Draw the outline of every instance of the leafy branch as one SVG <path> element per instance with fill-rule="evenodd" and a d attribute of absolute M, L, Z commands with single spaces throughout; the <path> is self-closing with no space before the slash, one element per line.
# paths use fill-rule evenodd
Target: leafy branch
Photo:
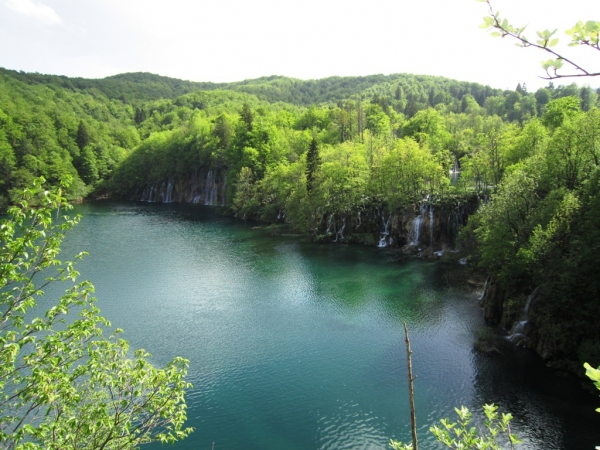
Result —
<path fill-rule="evenodd" d="M 8 210 L 8 217 L 0 221 L 0 447 L 9 450 L 117 449 L 132 450 L 145 443 L 152 442 L 172 443 L 187 436 L 193 429 L 184 427 L 186 416 L 185 391 L 192 385 L 185 381 L 188 365 L 187 359 L 176 358 L 164 368 L 155 368 L 149 361 L 150 355 L 142 350 L 135 351 L 132 358 L 127 341 L 117 338 L 118 329 L 108 337 L 103 334 L 111 324 L 100 315 L 93 296 L 94 287 L 88 280 L 75 284 L 78 274 L 72 261 L 62 262 L 58 258 L 64 234 L 80 220 L 67 216 L 53 220 L 53 213 L 70 208 L 60 189 L 44 190 L 44 179 L 35 179 L 32 187 L 21 192 L 15 206 Z M 46 314 L 32 318 L 32 309 L 40 305 L 44 287 L 61 281 L 71 285 L 59 299 L 47 305 Z"/>
<path fill-rule="evenodd" d="M 538 40 L 533 41 L 528 39 L 524 34 L 526 26 L 518 27 L 511 25 L 506 18 L 500 17 L 499 12 L 493 10 L 490 0 L 476 0 L 488 4 L 489 15 L 484 18 L 484 22 L 480 27 L 491 31 L 491 37 L 503 37 L 510 36 L 518 41 L 517 46 L 522 47 L 533 47 L 550 53 L 553 57 L 541 63 L 546 73 L 542 78 L 547 80 L 571 77 L 585 77 L 600 76 L 600 72 L 593 72 L 553 49 L 560 40 L 554 36 L 558 29 L 552 30 L 537 31 Z M 600 21 L 588 21 L 584 23 L 579 21 L 575 26 L 564 32 L 572 38 L 568 46 L 585 46 L 600 51 Z M 564 74 L 557 72 L 566 66 L 571 68 L 575 72 Z"/>

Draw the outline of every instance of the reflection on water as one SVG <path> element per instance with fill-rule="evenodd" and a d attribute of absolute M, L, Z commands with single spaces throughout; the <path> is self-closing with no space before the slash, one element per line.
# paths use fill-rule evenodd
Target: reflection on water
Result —
<path fill-rule="evenodd" d="M 437 448 L 427 428 L 442 417 L 453 415 L 453 407 L 463 404 L 477 411 L 483 402 L 494 402 L 515 414 L 515 429 L 530 449 L 591 448 L 600 438 L 591 434 L 600 427 L 594 412 L 595 397 L 583 395 L 571 378 L 559 378 L 528 352 L 507 346 L 502 357 L 493 358 L 476 355 L 471 350 L 474 330 L 483 323 L 475 292 L 465 292 L 445 286 L 439 265 L 416 260 L 401 264 L 390 263 L 387 250 L 354 246 L 313 244 L 296 236 L 271 237 L 269 231 L 216 215 L 215 211 L 202 206 L 103 203 L 79 205 L 77 211 L 85 217 L 64 243 L 68 254 L 87 249 L 91 255 L 78 266 L 83 276 L 94 282 L 102 313 L 125 332 L 134 347 L 145 347 L 161 365 L 179 354 L 191 360 L 189 378 L 195 387 L 187 394 L 189 424 L 197 431 L 174 449 L 219 449 L 386 449 L 389 438 L 409 441 L 410 435 L 402 320 L 408 323 L 412 342 L 419 438 L 424 448 Z"/>

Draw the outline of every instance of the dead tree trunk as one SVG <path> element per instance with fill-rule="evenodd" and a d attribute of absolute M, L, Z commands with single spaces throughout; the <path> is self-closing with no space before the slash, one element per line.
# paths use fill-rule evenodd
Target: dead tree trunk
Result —
<path fill-rule="evenodd" d="M 412 363 L 411 358 L 412 352 L 410 346 L 410 342 L 406 322 L 403 322 L 405 333 L 405 338 L 407 353 L 408 380 L 409 390 L 409 395 L 411 415 L 411 425 L 413 446 L 413 450 L 418 450 L 418 444 L 416 422 L 416 418 L 414 400 L 414 395 L 413 382 L 417 377 L 413 377 L 412 370 Z"/>

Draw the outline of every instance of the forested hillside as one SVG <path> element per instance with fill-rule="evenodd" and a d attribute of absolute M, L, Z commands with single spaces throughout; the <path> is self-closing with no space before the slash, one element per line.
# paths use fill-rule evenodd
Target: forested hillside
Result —
<path fill-rule="evenodd" d="M 523 342 L 551 360 L 580 367 L 583 360 L 600 365 L 599 293 L 594 270 L 599 264 L 598 204 L 600 148 L 599 90 L 573 85 L 543 88 L 531 93 L 521 84 L 512 92 L 438 77 L 406 75 L 331 78 L 305 81 L 276 76 L 225 84 L 187 82 L 149 74 L 124 74 L 96 81 L 0 70 L 0 207 L 9 204 L 13 190 L 28 185 L 35 176 L 43 175 L 52 185 L 67 174 L 73 178 L 70 198 L 101 195 L 148 201 L 179 201 L 222 205 L 238 216 L 287 223 L 321 240 L 397 247 L 426 256 L 455 248 L 460 226 L 460 256 L 490 277 L 484 301 L 486 319 L 509 328 L 521 315 L 528 295 L 538 288 L 531 309 L 530 329 L 525 331 Z"/>

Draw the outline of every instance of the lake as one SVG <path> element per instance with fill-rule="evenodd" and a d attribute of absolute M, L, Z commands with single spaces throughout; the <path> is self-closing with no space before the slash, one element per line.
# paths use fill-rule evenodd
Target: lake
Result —
<path fill-rule="evenodd" d="M 268 227 L 219 216 L 213 208 L 195 205 L 101 202 L 78 205 L 74 211 L 83 215 L 81 223 L 66 237 L 62 259 L 84 249 L 90 255 L 77 265 L 82 277 L 94 283 L 101 313 L 116 327 L 123 328 L 133 348 L 143 347 L 152 354 L 152 362 L 160 366 L 178 355 L 191 360 L 188 379 L 195 386 L 187 393 L 188 423 L 196 432 L 170 449 L 387 449 L 389 439 L 411 440 L 403 322 L 407 321 L 413 353 L 418 430 L 421 448 L 440 448 L 427 429 L 444 417 L 455 419 L 454 406 L 467 405 L 481 421 L 481 405 L 493 402 L 515 415 L 513 430 L 524 440 L 523 449 L 585 449 L 600 445 L 600 414 L 594 412 L 600 398 L 583 392 L 576 379 L 548 370 L 534 353 L 502 343 L 502 356 L 483 356 L 471 350 L 476 330 L 483 325 L 482 313 L 476 302 L 482 292 L 456 286 L 442 264 L 417 260 L 395 263 L 389 250 L 362 246 L 317 244 L 283 229 L 273 238 Z"/>

